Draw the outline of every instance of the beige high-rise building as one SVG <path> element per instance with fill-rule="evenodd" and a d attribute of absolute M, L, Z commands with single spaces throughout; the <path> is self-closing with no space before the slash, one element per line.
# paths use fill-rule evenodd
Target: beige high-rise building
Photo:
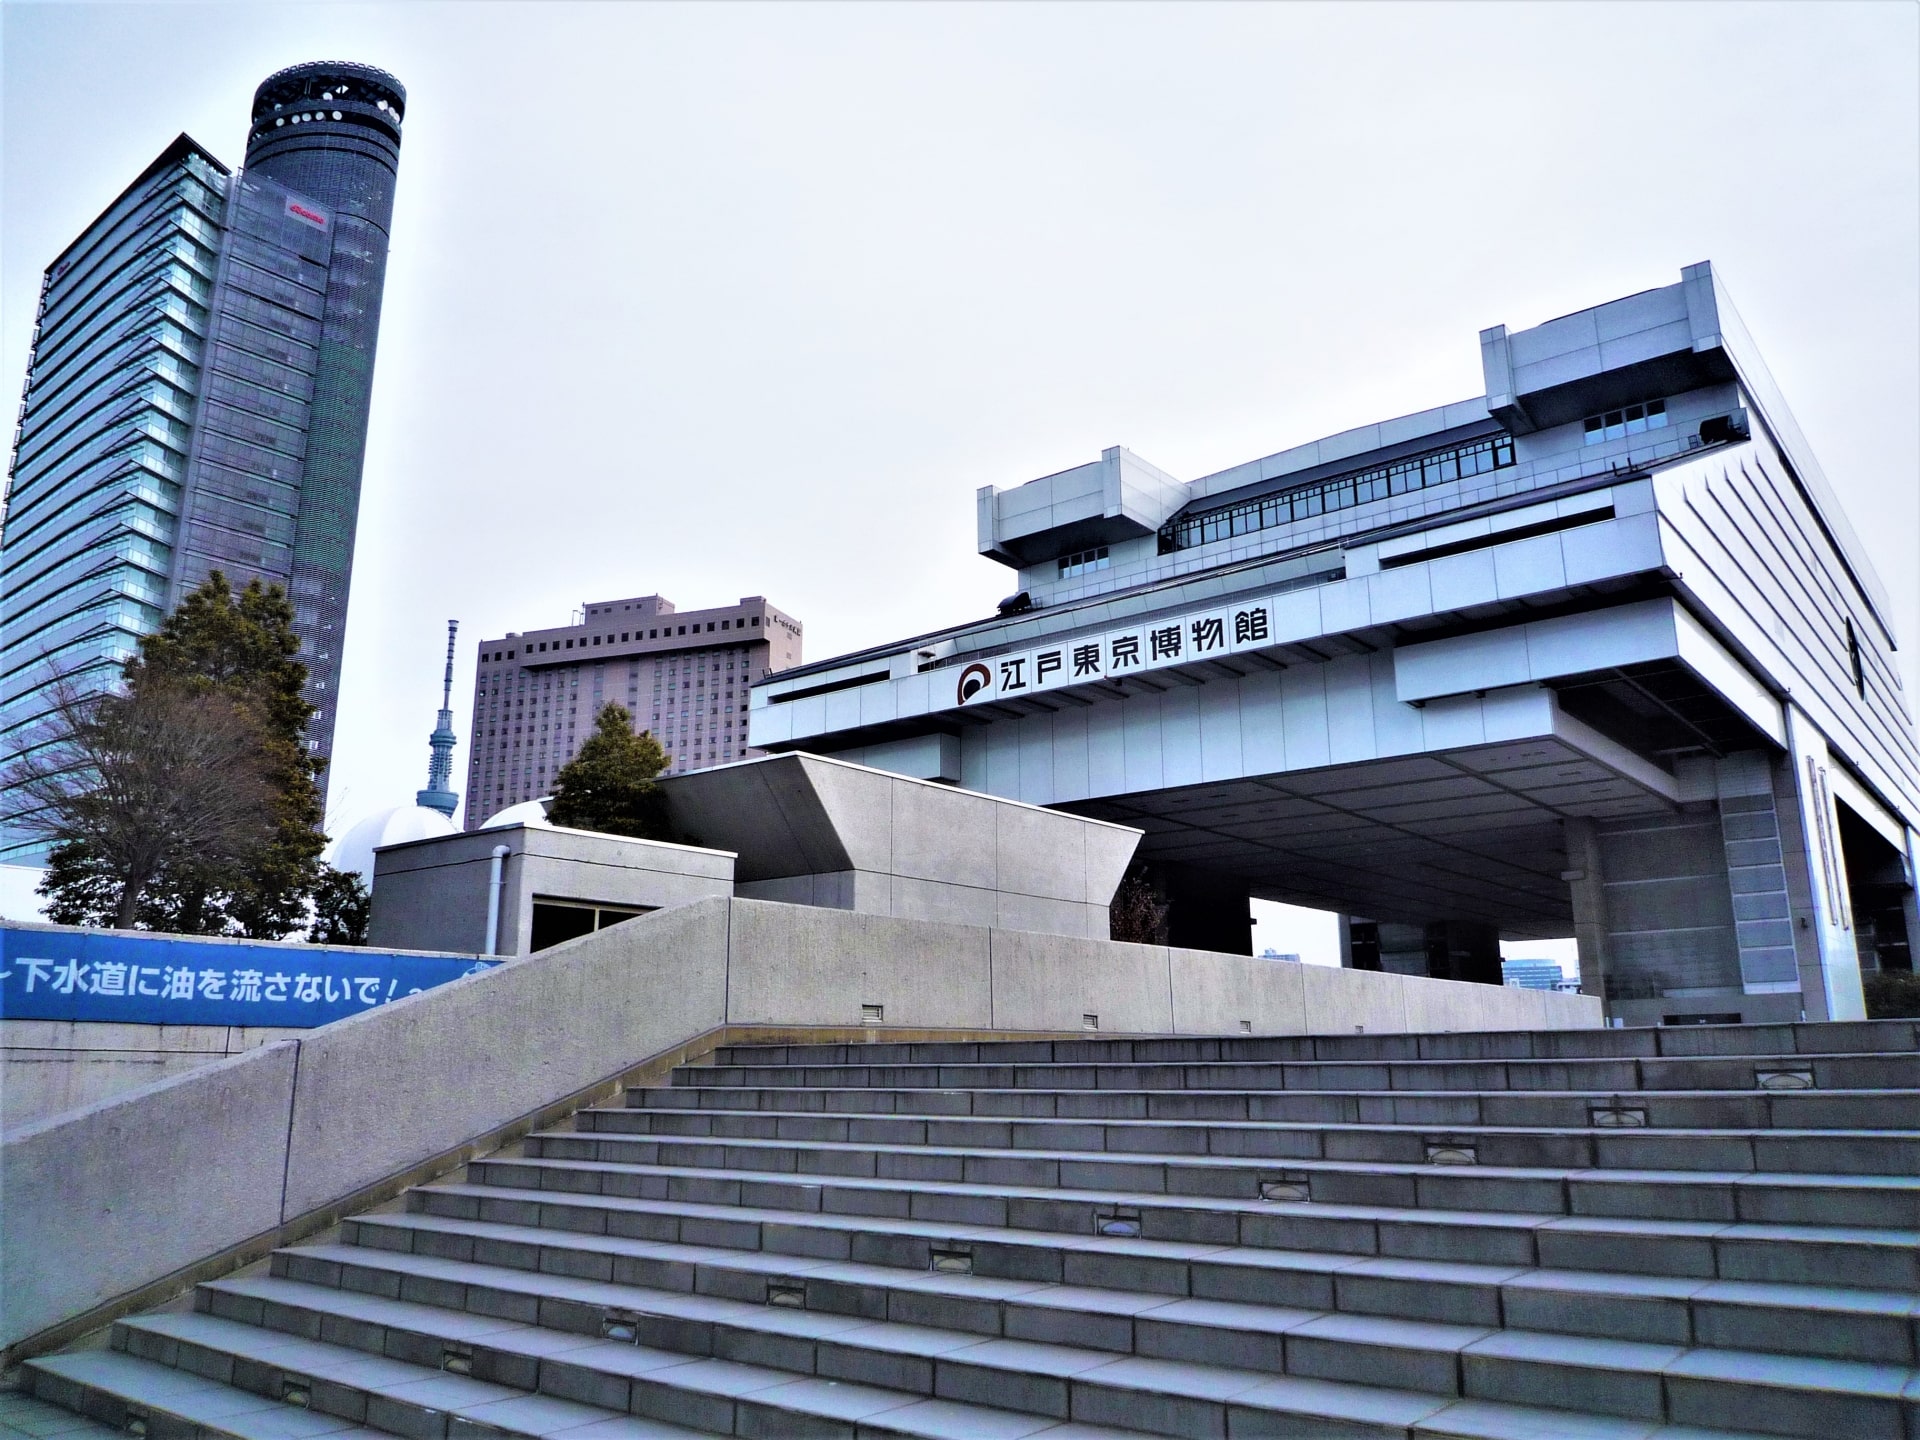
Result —
<path fill-rule="evenodd" d="M 484 640 L 479 644 L 464 826 L 471 830 L 505 807 L 549 794 L 555 775 L 593 731 L 594 718 L 605 703 L 618 701 L 633 714 L 635 731 L 652 731 L 669 754 L 669 774 L 723 764 L 762 753 L 747 746 L 748 687 L 754 680 L 801 662 L 803 626 L 759 597 L 746 597 L 729 607 L 678 613 L 672 602 L 655 595 L 585 604 L 580 623 Z"/>

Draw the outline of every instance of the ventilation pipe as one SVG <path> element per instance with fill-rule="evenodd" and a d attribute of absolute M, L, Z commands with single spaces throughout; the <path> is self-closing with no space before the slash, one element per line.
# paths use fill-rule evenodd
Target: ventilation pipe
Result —
<path fill-rule="evenodd" d="M 504 862 L 511 852 L 507 845 L 496 845 L 491 851 L 490 885 L 485 952 L 489 958 L 497 954 L 502 894 L 504 886 Z"/>

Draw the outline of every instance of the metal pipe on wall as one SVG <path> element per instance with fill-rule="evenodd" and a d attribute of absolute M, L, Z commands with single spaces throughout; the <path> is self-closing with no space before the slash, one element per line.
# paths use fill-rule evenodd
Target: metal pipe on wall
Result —
<path fill-rule="evenodd" d="M 491 851 L 490 884 L 485 953 L 489 957 L 497 954 L 498 937 L 502 894 L 504 886 L 504 862 L 511 852 L 507 845 L 497 845 Z"/>

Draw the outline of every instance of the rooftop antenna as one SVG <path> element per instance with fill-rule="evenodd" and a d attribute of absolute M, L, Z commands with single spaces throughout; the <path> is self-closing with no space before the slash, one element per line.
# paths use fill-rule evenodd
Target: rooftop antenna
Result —
<path fill-rule="evenodd" d="M 427 788 L 416 793 L 416 804 L 436 810 L 451 820 L 459 802 L 459 795 L 450 788 L 454 750 L 457 740 L 452 724 L 451 691 L 458 620 L 449 620 L 442 706 L 438 713 L 438 723 L 430 738 L 431 755 Z"/>

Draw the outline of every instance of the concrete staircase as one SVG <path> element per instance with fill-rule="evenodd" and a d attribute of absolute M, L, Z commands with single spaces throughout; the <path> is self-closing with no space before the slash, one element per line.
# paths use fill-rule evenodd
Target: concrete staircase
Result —
<path fill-rule="evenodd" d="M 1911 1022 L 1484 1034 L 731 1047 L 609 1107 L 405 1196 L 405 1208 L 346 1220 L 335 1240 L 279 1250 L 266 1271 L 201 1284 L 185 1309 L 122 1320 L 109 1348 L 49 1356 L 26 1365 L 31 1392 L 123 1432 L 261 1437 L 379 1433 L 438 1440 L 561 1435 L 578 1440 L 674 1435 L 1007 1437 L 1174 1436 L 1609 1437 L 1779 1435 L 1838 1440 L 1920 1440 L 1920 1054 Z"/>

